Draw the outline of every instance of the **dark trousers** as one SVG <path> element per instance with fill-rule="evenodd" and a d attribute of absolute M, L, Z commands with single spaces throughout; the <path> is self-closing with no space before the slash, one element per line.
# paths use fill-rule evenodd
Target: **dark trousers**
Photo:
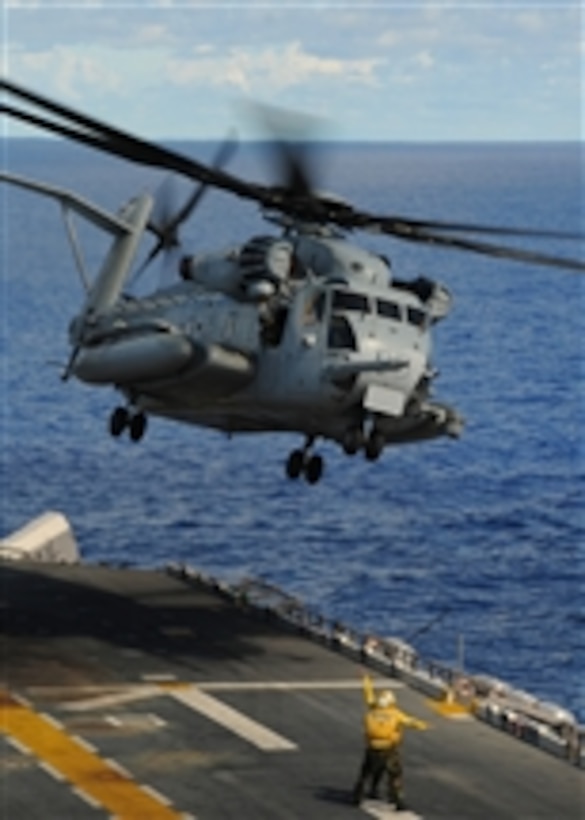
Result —
<path fill-rule="evenodd" d="M 366 748 L 357 781 L 353 791 L 354 802 L 360 802 L 366 791 L 366 787 L 369 780 L 369 788 L 366 793 L 370 797 L 377 797 L 377 790 L 383 775 L 387 775 L 387 797 L 389 802 L 395 803 L 401 800 L 402 786 L 402 766 L 398 747 L 394 746 L 386 749 L 378 749 Z"/>

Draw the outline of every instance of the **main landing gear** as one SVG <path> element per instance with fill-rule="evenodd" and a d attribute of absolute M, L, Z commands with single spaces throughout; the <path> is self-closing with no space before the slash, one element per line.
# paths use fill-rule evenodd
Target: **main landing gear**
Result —
<path fill-rule="evenodd" d="M 346 455 L 353 456 L 362 450 L 366 459 L 371 462 L 376 461 L 380 458 L 386 444 L 384 433 L 372 426 L 369 430 L 364 431 L 361 426 L 349 427 L 341 440 L 341 445 Z M 308 436 L 304 448 L 291 451 L 286 463 L 286 473 L 289 479 L 298 479 L 302 474 L 309 484 L 316 484 L 320 479 L 324 469 L 324 461 L 321 455 L 310 453 L 316 436 Z"/>
<path fill-rule="evenodd" d="M 141 411 L 135 413 L 131 412 L 128 408 L 119 406 L 115 409 L 110 416 L 109 425 L 109 429 L 112 436 L 117 438 L 126 430 L 128 430 L 130 439 L 134 442 L 140 441 L 146 432 L 147 424 L 147 416 Z"/>
<path fill-rule="evenodd" d="M 291 479 L 298 479 L 303 474 L 309 484 L 316 484 L 320 479 L 322 475 L 324 467 L 324 462 L 322 457 L 318 454 L 311 454 L 310 450 L 314 440 L 312 437 L 307 440 L 306 446 L 302 449 L 298 449 L 291 452 L 286 463 L 286 474 Z"/>
<path fill-rule="evenodd" d="M 372 427 L 367 436 L 360 427 L 356 427 L 347 429 L 344 435 L 341 443 L 344 451 L 347 455 L 354 456 L 359 450 L 363 449 L 366 459 L 370 461 L 376 461 L 382 454 L 386 442 L 384 434 Z"/>

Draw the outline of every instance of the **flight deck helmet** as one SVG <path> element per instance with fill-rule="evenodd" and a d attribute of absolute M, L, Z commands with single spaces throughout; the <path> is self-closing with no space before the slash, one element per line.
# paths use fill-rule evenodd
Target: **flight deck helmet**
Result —
<path fill-rule="evenodd" d="M 394 695 L 391 691 L 387 690 L 383 690 L 378 696 L 376 701 L 376 705 L 381 708 L 386 708 L 392 706 L 396 704 L 396 700 Z"/>

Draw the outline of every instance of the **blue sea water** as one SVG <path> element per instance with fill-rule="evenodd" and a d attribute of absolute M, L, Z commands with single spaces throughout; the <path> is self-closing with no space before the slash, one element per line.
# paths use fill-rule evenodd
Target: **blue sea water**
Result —
<path fill-rule="evenodd" d="M 376 634 L 412 637 L 422 654 L 447 662 L 455 661 L 459 636 L 464 636 L 468 669 L 497 675 L 542 697 L 562 703 L 585 719 L 583 628 L 584 475 L 583 402 L 584 284 L 580 275 L 357 235 L 353 239 L 388 254 L 401 278 L 423 274 L 444 282 L 454 294 L 454 313 L 435 331 L 436 397 L 455 404 L 468 420 L 461 441 L 444 440 L 387 450 L 379 463 L 351 460 L 327 442 L 319 447 L 326 459 L 325 479 L 314 487 L 284 479 L 285 455 L 301 441 L 293 436 L 225 437 L 217 433 L 152 419 L 146 439 L 138 446 L 106 434 L 107 418 L 116 400 L 114 392 L 60 382 L 58 365 L 67 358 L 66 330 L 82 294 L 56 204 L 5 185 L 0 192 L 2 409 L 1 506 L 0 532 L 7 533 L 48 508 L 60 510 L 70 518 L 86 559 L 152 566 L 178 560 L 227 578 L 251 575 L 273 581 L 326 614 Z M 313 157 L 321 188 L 334 191 L 367 210 L 418 217 L 576 230 L 584 225 L 582 159 L 578 145 L 331 145 L 319 148 Z M 72 188 L 108 208 L 161 181 L 161 174 L 50 140 L 6 140 L 2 159 L 6 169 Z M 253 205 L 221 193 L 209 193 L 184 233 L 185 247 L 204 251 L 238 242 L 268 229 Z M 271 178 L 261 146 L 243 146 L 230 169 L 249 178 Z M 95 270 L 105 246 L 92 228 L 81 232 L 88 267 Z M 203 161 L 214 153 L 211 144 L 180 145 Z M 537 245 L 542 251 L 584 251 L 548 240 Z"/>

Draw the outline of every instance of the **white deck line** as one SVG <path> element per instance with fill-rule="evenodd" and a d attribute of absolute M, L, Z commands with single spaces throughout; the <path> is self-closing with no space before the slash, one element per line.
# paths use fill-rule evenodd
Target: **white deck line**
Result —
<path fill-rule="evenodd" d="M 240 712 L 194 686 L 167 688 L 166 694 L 171 696 L 184 705 L 212 720 L 263 751 L 289 751 L 297 748 L 296 744 L 246 716 Z"/>
<path fill-rule="evenodd" d="M 155 685 L 130 686 L 125 690 L 92 697 L 67 703 L 63 707 L 69 712 L 76 712 L 80 713 L 95 710 L 110 708 L 135 701 L 161 696 L 161 689 Z"/>
<path fill-rule="evenodd" d="M 85 803 L 91 807 L 97 810 L 103 810 L 103 806 L 96 800 L 81 788 L 79 787 L 72 787 L 71 791 Z"/>
<path fill-rule="evenodd" d="M 9 745 L 22 754 L 28 756 L 32 756 L 32 752 L 30 748 L 17 739 L 10 736 L 6 734 L 5 739 Z"/>
<path fill-rule="evenodd" d="M 42 760 L 39 764 L 40 768 L 44 770 L 47 773 L 54 779 L 59 782 L 65 782 L 65 777 L 60 771 L 50 764 Z"/>
<path fill-rule="evenodd" d="M 372 817 L 377 818 L 377 820 L 386 820 L 389 818 L 404 820 L 424 820 L 421 816 L 408 811 L 402 811 L 398 812 L 391 806 L 378 801 L 367 801 L 361 802 L 360 809 Z"/>

